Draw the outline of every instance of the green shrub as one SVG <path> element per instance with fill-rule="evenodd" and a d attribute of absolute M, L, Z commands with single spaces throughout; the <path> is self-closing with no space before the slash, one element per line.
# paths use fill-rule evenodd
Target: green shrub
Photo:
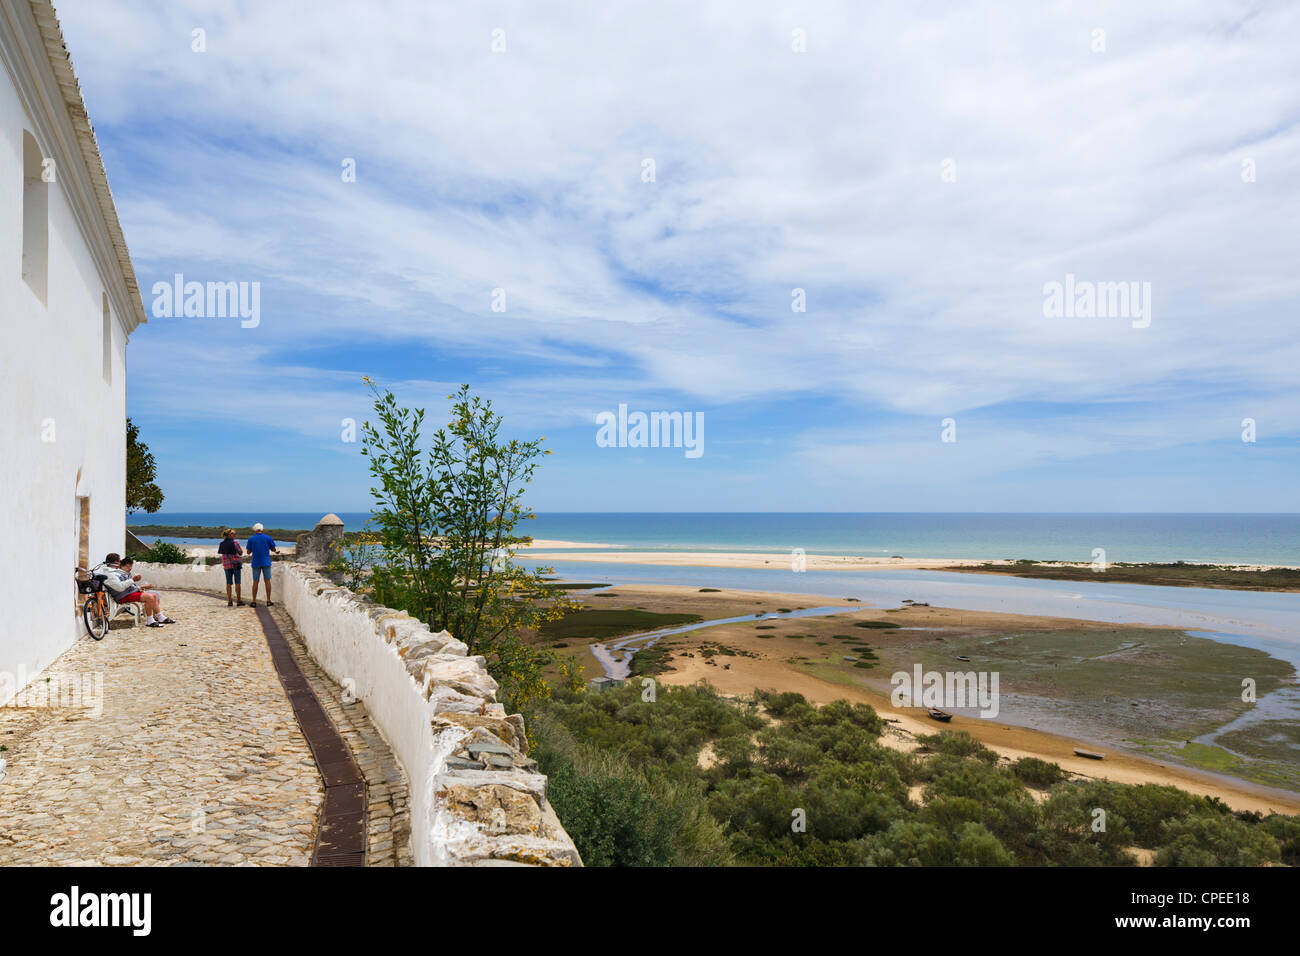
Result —
<path fill-rule="evenodd" d="M 816 707 L 799 694 L 756 691 L 751 700 L 725 700 L 704 684 L 688 688 L 660 687 L 656 703 L 642 701 L 635 685 L 600 694 L 574 694 L 559 688 L 530 724 L 542 741 L 533 753 L 551 780 L 551 799 L 588 865 L 675 865 L 734 861 L 746 865 L 813 866 L 867 865 L 986 866 L 1014 865 L 1133 866 L 1131 846 L 1154 848 L 1161 865 L 1253 865 L 1295 861 L 1300 848 L 1300 818 L 1233 813 L 1223 802 L 1156 785 L 1130 786 L 1102 780 L 1066 780 L 1057 765 L 1031 757 L 1003 767 L 996 753 L 966 733 L 946 731 L 920 737 L 923 749 L 909 754 L 880 744 L 883 722 L 871 707 L 840 700 Z M 917 782 L 924 784 L 919 807 L 910 796 Z M 699 760 L 705 745 L 712 747 L 712 762 Z M 791 822 L 802 817 L 807 829 L 794 833 Z M 1026 785 L 1047 791 L 1041 804 Z"/>
<path fill-rule="evenodd" d="M 571 734 L 546 714 L 533 717 L 532 728 L 537 744 L 532 754 L 548 777 L 548 798 L 570 834 L 586 866 L 722 866 L 734 861 L 721 828 L 709 814 L 701 783 L 671 779 L 661 771 L 636 769 L 612 753 L 603 753 L 578 743 Z"/>
<path fill-rule="evenodd" d="M 866 839 L 863 848 L 863 864 L 875 866 L 1008 866 L 1016 862 L 1011 854 L 994 836 L 978 823 L 964 823 L 955 831 L 946 830 L 936 825 L 917 821 L 897 820 L 886 832 Z"/>
<path fill-rule="evenodd" d="M 768 712 L 779 720 L 800 712 L 805 712 L 810 706 L 802 694 L 795 692 L 766 692 L 760 691 L 755 693 L 755 699 L 765 706 Z"/>
<path fill-rule="evenodd" d="M 1251 866 L 1280 861 L 1281 853 L 1277 840 L 1263 827 L 1250 825 L 1231 815 L 1199 816 L 1165 822 L 1162 837 L 1166 844 L 1157 853 L 1155 861 L 1156 866 Z"/>
<path fill-rule="evenodd" d="M 163 564 L 188 564 L 193 560 L 183 548 L 173 543 L 156 539 L 153 545 L 144 556 L 144 561 Z"/>
<path fill-rule="evenodd" d="M 937 734 L 929 735 L 917 735 L 917 740 L 925 749 L 941 754 L 958 757 L 974 757 L 988 764 L 995 764 L 998 758 L 996 752 L 989 749 L 965 731 L 942 731 Z"/>
<path fill-rule="evenodd" d="M 1066 776 L 1065 772 L 1059 765 L 1032 757 L 1026 757 L 1018 760 L 1011 766 L 1011 772 L 1027 785 L 1039 789 L 1048 789 L 1063 780 Z"/>
<path fill-rule="evenodd" d="M 1289 866 L 1300 866 L 1300 817 L 1289 817 L 1274 813 L 1262 820 L 1262 827 L 1272 835 L 1279 844 L 1282 862 Z"/>

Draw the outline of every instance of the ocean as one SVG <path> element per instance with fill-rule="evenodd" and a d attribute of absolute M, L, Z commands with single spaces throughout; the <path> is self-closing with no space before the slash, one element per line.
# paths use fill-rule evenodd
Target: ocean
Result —
<path fill-rule="evenodd" d="M 1093 561 L 1095 548 L 1104 549 L 1106 562 L 1167 562 L 1179 560 L 1220 563 L 1252 563 L 1300 566 L 1300 514 L 1243 514 L 813 513 L 549 513 L 522 524 L 521 530 L 535 538 L 611 545 L 624 550 L 657 551 L 787 552 L 801 547 L 807 554 Z M 309 531 L 324 512 L 298 513 L 162 512 L 129 517 L 128 524 L 213 525 L 247 526 L 259 520 L 268 528 Z M 364 513 L 338 513 L 348 529 L 361 529 L 369 515 Z M 184 539 L 188 545 L 214 542 Z"/>

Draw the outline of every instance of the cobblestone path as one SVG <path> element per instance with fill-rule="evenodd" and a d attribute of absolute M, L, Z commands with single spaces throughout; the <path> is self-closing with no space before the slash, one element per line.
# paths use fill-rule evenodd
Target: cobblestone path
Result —
<path fill-rule="evenodd" d="M 84 639 L 71 648 L 9 706 L 0 707 L 0 744 L 9 767 L 0 782 L 0 864 L 145 864 L 306 865 L 310 859 L 323 790 L 319 774 L 274 669 L 261 628 L 249 608 L 231 608 L 211 597 L 167 590 L 163 606 L 179 623 L 159 628 L 132 628 L 123 616 L 101 643 Z"/>

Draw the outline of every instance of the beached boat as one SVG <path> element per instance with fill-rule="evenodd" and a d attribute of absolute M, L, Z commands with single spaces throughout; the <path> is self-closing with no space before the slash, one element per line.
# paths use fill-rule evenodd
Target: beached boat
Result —
<path fill-rule="evenodd" d="M 959 655 L 955 658 L 960 661 L 968 662 L 972 659 L 970 657 L 961 655 Z"/>
<path fill-rule="evenodd" d="M 1104 753 L 1086 750 L 1081 748 L 1074 748 L 1074 753 L 1079 756 L 1091 759 L 1100 760 L 1104 759 L 1105 755 Z"/>
<path fill-rule="evenodd" d="M 927 712 L 930 717 L 936 721 L 947 722 L 952 719 L 952 714 L 946 712 L 935 708 L 929 708 Z"/>

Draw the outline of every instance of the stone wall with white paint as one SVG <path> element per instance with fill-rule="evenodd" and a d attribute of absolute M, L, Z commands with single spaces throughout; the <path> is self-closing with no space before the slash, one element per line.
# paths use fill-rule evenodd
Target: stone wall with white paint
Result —
<path fill-rule="evenodd" d="M 579 855 L 546 798 L 546 778 L 528 756 L 522 716 L 508 714 L 496 698 L 497 686 L 482 657 L 468 655 L 466 645 L 446 632 L 436 633 L 407 614 L 367 602 L 304 565 L 278 561 L 273 570 L 273 599 L 288 611 L 313 658 L 334 681 L 363 702 L 406 772 L 410 786 L 413 855 L 417 865 L 581 865 Z M 224 575 L 220 566 L 136 564 L 136 571 L 158 588 L 187 587 L 224 593 Z"/>

